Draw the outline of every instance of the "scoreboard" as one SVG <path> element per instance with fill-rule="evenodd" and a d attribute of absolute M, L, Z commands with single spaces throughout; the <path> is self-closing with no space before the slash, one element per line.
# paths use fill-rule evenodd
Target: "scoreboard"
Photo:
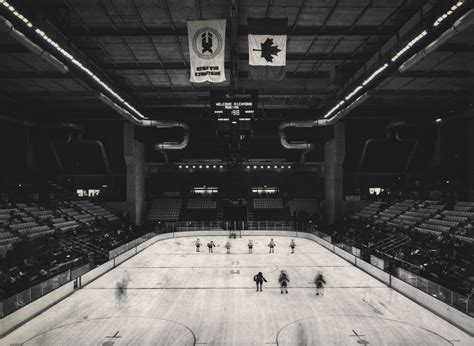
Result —
<path fill-rule="evenodd" d="M 245 91 L 235 92 L 231 94 L 225 91 L 212 91 L 210 96 L 211 102 L 211 107 L 218 123 L 217 125 L 218 131 L 230 131 L 234 130 L 247 131 L 251 131 L 258 100 L 258 95 L 256 91 Z"/>

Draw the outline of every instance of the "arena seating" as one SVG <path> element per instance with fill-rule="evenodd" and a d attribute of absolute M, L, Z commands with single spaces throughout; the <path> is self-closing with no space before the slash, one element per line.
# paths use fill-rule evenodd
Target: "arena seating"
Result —
<path fill-rule="evenodd" d="M 189 198 L 187 202 L 187 209 L 216 209 L 217 205 L 216 201 L 214 200 L 203 198 Z"/>
<path fill-rule="evenodd" d="M 454 290 L 465 294 L 470 293 L 473 288 L 474 277 L 467 274 L 471 271 L 474 260 L 472 250 L 474 242 L 474 214 L 473 210 L 474 202 L 463 202 L 451 203 L 434 200 L 423 201 L 386 199 L 374 202 L 337 225 L 332 234 L 335 241 L 353 241 L 360 246 L 401 261 L 400 263 L 408 265 L 410 270 L 415 270 L 430 279 Z"/>
<path fill-rule="evenodd" d="M 281 198 L 273 198 L 269 197 L 267 198 L 254 198 L 253 201 L 253 205 L 254 209 L 283 209 L 283 203 Z"/>
<path fill-rule="evenodd" d="M 318 206 L 318 200 L 313 198 L 295 198 L 293 199 L 288 201 L 288 205 L 290 210 L 291 215 L 298 214 L 302 212 L 307 214 L 310 215 L 317 213 L 318 211 L 317 204 Z"/>
<path fill-rule="evenodd" d="M 181 210 L 182 200 L 174 198 L 173 199 L 169 198 L 163 198 L 159 199 L 153 200 L 148 216 L 147 220 L 151 222 L 160 221 L 176 221 L 179 219 Z"/>
<path fill-rule="evenodd" d="M 120 221 L 118 217 L 109 211 L 89 201 L 56 201 L 55 205 L 43 205 L 37 202 L 10 203 L 8 207 L 0 207 L 0 298 L 9 296 L 59 273 L 64 270 L 71 269 L 87 262 L 91 253 L 94 253 L 95 261 L 99 263 L 108 259 L 108 251 L 141 235 L 136 229 Z"/>

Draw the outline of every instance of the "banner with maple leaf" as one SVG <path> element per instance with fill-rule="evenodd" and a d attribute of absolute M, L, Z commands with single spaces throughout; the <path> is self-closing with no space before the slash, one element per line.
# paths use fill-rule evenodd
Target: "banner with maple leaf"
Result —
<path fill-rule="evenodd" d="M 260 80 L 278 80 L 283 78 L 285 74 L 287 37 L 286 33 L 287 29 L 287 18 L 271 19 L 266 19 L 248 18 L 249 69 L 249 78 Z"/>

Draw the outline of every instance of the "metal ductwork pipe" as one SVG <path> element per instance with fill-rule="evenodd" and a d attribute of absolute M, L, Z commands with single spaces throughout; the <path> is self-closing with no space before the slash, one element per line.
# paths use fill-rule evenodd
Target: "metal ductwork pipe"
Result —
<path fill-rule="evenodd" d="M 339 120 L 345 116 L 353 109 L 362 103 L 370 96 L 368 92 L 366 92 L 359 97 L 345 108 L 337 113 L 332 117 L 328 119 L 307 120 L 301 121 L 292 121 L 282 122 L 279 127 L 280 141 L 283 147 L 287 149 L 300 150 L 304 150 L 302 154 L 301 163 L 304 163 L 305 155 L 314 149 L 314 144 L 305 142 L 288 142 L 286 138 L 286 128 L 292 127 L 301 128 L 309 128 L 321 126 L 327 126 L 335 124 Z"/>
<path fill-rule="evenodd" d="M 2 16 L 0 16 L 0 32 L 8 34 L 11 37 L 24 47 L 39 57 L 57 70 L 64 74 L 69 73 L 69 68 L 55 57 L 46 51 L 26 37 L 23 33 L 19 31 L 14 27 L 12 23 Z"/>
<path fill-rule="evenodd" d="M 167 121 L 163 121 L 144 119 L 138 119 L 125 109 L 121 107 L 104 94 L 100 93 L 99 96 L 100 100 L 112 108 L 118 113 L 125 119 L 131 122 L 135 125 L 145 127 L 168 128 L 172 128 L 177 127 L 181 128 L 185 131 L 181 142 L 167 142 L 156 144 L 154 145 L 154 149 L 159 152 L 163 154 L 165 159 L 166 163 L 168 163 L 168 158 L 165 150 L 182 150 L 186 148 L 189 142 L 189 126 L 185 123 L 181 122 Z"/>
<path fill-rule="evenodd" d="M 399 67 L 399 71 L 402 73 L 408 70 L 416 64 L 421 61 L 429 54 L 436 50 L 454 36 L 466 30 L 471 27 L 474 23 L 474 9 L 471 9 L 454 23 L 450 28 L 445 31 L 435 40 L 426 47 L 414 55 L 405 62 Z"/>
<path fill-rule="evenodd" d="M 46 125 L 47 128 L 55 128 L 68 129 L 73 131 L 77 131 L 77 136 L 78 142 L 84 144 L 95 145 L 99 147 L 104 164 L 105 169 L 107 174 L 111 175 L 111 170 L 107 154 L 105 148 L 104 144 L 99 140 L 85 139 L 83 137 L 86 127 L 80 124 L 74 123 L 61 122 L 63 123 L 51 123 Z M 62 169 L 63 166 L 59 159 L 54 142 L 51 142 L 51 147 L 53 151 L 53 154 L 57 160 L 58 166 Z M 67 144 L 71 142 L 72 138 L 71 132 L 68 132 L 68 138 L 63 142 Z"/>

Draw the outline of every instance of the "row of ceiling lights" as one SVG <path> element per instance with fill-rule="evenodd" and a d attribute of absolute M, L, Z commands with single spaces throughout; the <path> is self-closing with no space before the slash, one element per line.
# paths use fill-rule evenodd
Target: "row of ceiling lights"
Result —
<path fill-rule="evenodd" d="M 64 49 L 56 42 L 40 29 L 35 28 L 34 31 L 45 41 L 58 51 L 62 55 L 68 59 L 81 70 L 89 76 L 99 85 L 106 90 L 113 96 L 122 103 L 136 115 L 140 118 L 145 119 L 146 117 L 135 108 L 127 102 L 106 83 L 85 66 L 71 54 Z M 372 73 L 371 75 L 352 91 L 346 95 L 343 99 L 324 115 L 324 118 L 328 118 L 332 115 L 343 106 L 374 79 L 378 75 L 384 71 L 389 66 L 386 62 L 385 64 Z M 424 37 L 427 35 L 427 30 L 424 30 L 400 50 L 392 57 L 391 61 L 394 62 L 402 55 Z M 33 26 L 29 20 L 21 14 L 10 4 L 4 0 L 0 0 L 0 4 L 1 4 L 20 20 L 26 24 L 33 31 Z M 444 20 L 455 12 L 464 2 L 464 0 L 460 0 L 434 22 L 432 27 L 436 27 Z"/>
<path fill-rule="evenodd" d="M 265 166 L 263 165 L 257 166 L 259 165 L 252 165 L 254 166 L 247 165 L 246 168 L 249 169 L 269 169 L 283 169 L 288 168 L 286 169 L 291 169 L 291 165 L 286 166 L 282 165 L 281 166 L 275 165 L 273 167 L 270 165 Z"/>
<path fill-rule="evenodd" d="M 338 112 L 333 116 L 337 116 L 337 114 L 343 110 L 342 107 L 365 87 L 376 77 L 386 69 L 389 67 L 389 63 L 385 63 L 376 70 L 367 78 L 359 85 L 344 97 L 344 99 L 339 102 L 324 115 L 324 118 L 328 118 L 332 116 L 337 110 Z M 412 48 L 415 44 L 426 36 L 429 31 L 425 30 L 411 40 L 390 59 L 392 63 L 399 59 L 402 55 Z M 460 0 L 454 5 L 445 13 L 436 19 L 432 26 L 436 27 L 443 21 L 450 16 L 464 4 L 464 0 Z"/>
<path fill-rule="evenodd" d="M 98 85 L 104 89 L 119 101 L 130 110 L 134 113 L 134 115 L 142 119 L 147 119 L 144 115 L 126 101 L 105 82 L 101 79 L 71 54 L 63 48 L 56 42 L 47 35 L 46 33 L 39 29 L 34 27 L 30 21 L 24 16 L 15 9 L 11 4 L 4 0 L 0 0 L 0 4 L 10 11 L 13 15 L 26 24 L 29 29 L 35 32 L 38 36 L 55 49 L 64 57 L 68 59 L 72 63 L 76 66 L 87 75 L 93 79 Z"/>
<path fill-rule="evenodd" d="M 222 169 L 223 167 L 223 165 L 186 165 L 179 165 L 178 168 L 181 169 L 212 169 L 218 169 L 216 168 Z"/>
<path fill-rule="evenodd" d="M 178 165 L 179 170 L 180 169 L 222 169 L 224 165 Z M 250 170 L 251 169 L 286 169 L 284 168 L 290 169 L 293 167 L 290 165 L 285 166 L 285 165 L 256 165 L 250 166 L 252 165 L 247 165 L 246 168 Z"/>

